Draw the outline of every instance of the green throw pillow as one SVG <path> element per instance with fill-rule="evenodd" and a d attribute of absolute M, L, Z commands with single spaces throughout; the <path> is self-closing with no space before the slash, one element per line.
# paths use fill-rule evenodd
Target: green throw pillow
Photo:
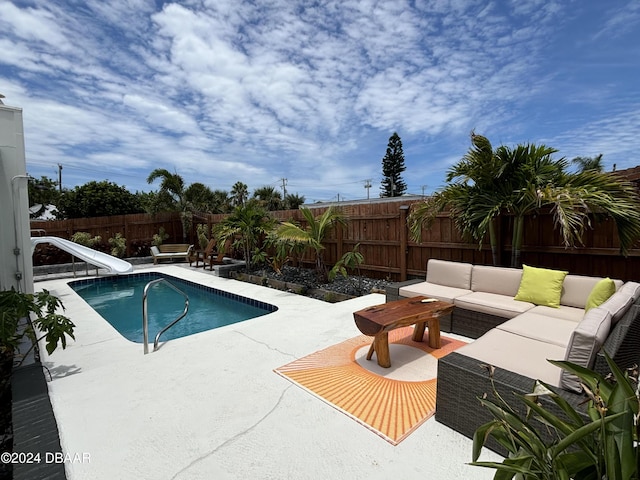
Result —
<path fill-rule="evenodd" d="M 614 282 L 610 278 L 606 278 L 601 280 L 595 285 L 590 294 L 587 300 L 585 307 L 585 312 L 604 303 L 605 301 L 615 293 L 616 289 Z"/>
<path fill-rule="evenodd" d="M 514 300 L 526 301 L 539 305 L 559 308 L 563 283 L 568 272 L 527 266 L 523 264 L 523 272 L 520 285 Z"/>

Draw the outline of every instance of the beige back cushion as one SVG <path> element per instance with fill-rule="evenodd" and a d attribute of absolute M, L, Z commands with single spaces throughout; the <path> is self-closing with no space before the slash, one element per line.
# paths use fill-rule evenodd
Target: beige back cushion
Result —
<path fill-rule="evenodd" d="M 565 356 L 565 360 L 587 368 L 592 368 L 597 354 L 609 334 L 612 323 L 612 315 L 607 309 L 600 307 L 589 309 L 583 319 L 573 332 L 568 345 Z M 580 380 L 574 375 L 563 370 L 561 376 L 561 387 L 572 391 L 581 392 Z"/>
<path fill-rule="evenodd" d="M 581 308 L 585 307 L 588 298 L 593 288 L 603 278 L 599 277 L 593 277 L 574 275 L 567 275 L 564 280 L 560 302 L 563 305 Z M 622 286 L 623 282 L 620 280 L 613 280 L 617 291 Z"/>
<path fill-rule="evenodd" d="M 430 259 L 427 264 L 426 282 L 452 287 L 470 290 L 471 280 L 472 264 L 439 260 L 435 259 Z"/>
<path fill-rule="evenodd" d="M 522 276 L 522 269 L 474 265 L 472 272 L 472 280 L 471 289 L 476 292 L 483 292 L 503 295 L 514 297 L 518 291 Z"/>
<path fill-rule="evenodd" d="M 614 324 L 618 322 L 628 310 L 631 306 L 640 296 L 640 284 L 635 282 L 627 282 L 622 287 L 617 290 L 615 294 L 602 304 L 600 307 L 604 308 L 610 312 L 612 316 L 612 323 Z"/>

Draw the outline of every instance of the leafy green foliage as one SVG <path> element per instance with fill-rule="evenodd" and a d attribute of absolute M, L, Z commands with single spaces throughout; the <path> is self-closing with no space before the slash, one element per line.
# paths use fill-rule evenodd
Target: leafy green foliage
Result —
<path fill-rule="evenodd" d="M 52 205 L 58 206 L 61 193 L 60 193 L 57 182 L 45 176 L 43 176 L 39 179 L 29 177 L 28 182 L 28 189 L 29 203 L 30 207 L 39 204 L 43 206 Z M 38 212 L 33 215 L 37 215 L 42 212 Z"/>
<path fill-rule="evenodd" d="M 348 275 L 348 270 L 358 270 L 358 276 L 359 274 L 359 267 L 364 261 L 364 256 L 358 251 L 360 243 L 359 243 L 350 251 L 345 253 L 332 268 L 329 273 L 329 279 L 334 280 L 338 274 L 342 275 L 345 279 Z"/>
<path fill-rule="evenodd" d="M 90 248 L 94 248 L 95 246 L 100 244 L 102 240 L 100 236 L 94 236 L 93 238 L 89 232 L 76 232 L 72 235 L 71 240 L 76 243 Z"/>
<path fill-rule="evenodd" d="M 119 258 L 123 258 L 126 253 L 126 238 L 120 233 L 116 233 L 115 237 L 110 238 L 108 241 L 111 248 L 111 255 Z"/>
<path fill-rule="evenodd" d="M 327 278 L 326 266 L 324 261 L 323 254 L 324 247 L 323 242 L 335 225 L 345 223 L 345 219 L 341 212 L 333 207 L 330 207 L 323 213 L 316 218 L 310 209 L 306 208 L 301 208 L 301 212 L 305 219 L 307 224 L 304 228 L 293 222 L 283 222 L 277 229 L 276 233 L 279 238 L 284 241 L 306 246 L 314 250 L 315 254 L 316 271 L 321 278 Z"/>
<path fill-rule="evenodd" d="M 65 316 L 56 312 L 60 309 L 64 309 L 61 301 L 46 290 L 33 294 L 20 293 L 13 289 L 0 292 L 0 349 L 1 353 L 17 352 L 22 338 L 26 336 L 35 344 L 41 339 L 45 339 L 47 352 L 51 354 L 59 344 L 66 349 L 66 337 L 74 338 L 74 324 Z M 20 321 L 31 315 L 34 315 L 24 329 L 20 329 Z M 36 338 L 36 332 L 44 333 L 40 338 Z"/>
<path fill-rule="evenodd" d="M 248 270 L 254 266 L 254 257 L 256 249 L 262 250 L 262 241 L 266 236 L 274 227 L 275 221 L 264 208 L 253 201 L 249 201 L 244 204 L 237 206 L 231 214 L 215 227 L 214 235 L 218 241 L 218 245 L 224 245 L 230 240 L 240 247 L 243 252 Z"/>
<path fill-rule="evenodd" d="M 74 189 L 63 192 L 59 202 L 58 209 L 65 218 L 77 218 L 132 214 L 144 212 L 138 197 L 131 193 L 124 187 L 108 181 L 91 181 Z"/>
<path fill-rule="evenodd" d="M 638 425 L 640 398 L 637 367 L 628 372 L 622 372 L 610 358 L 606 357 L 612 373 L 612 379 L 580 366 L 564 361 L 550 361 L 554 364 L 578 376 L 589 398 L 587 411 L 590 421 L 585 420 L 567 401 L 550 390 L 549 385 L 539 382 L 534 394 L 516 397 L 528 407 L 528 413 L 524 418 L 512 409 L 506 401 L 494 390 L 497 400 L 480 399 L 481 403 L 491 412 L 494 420 L 478 428 L 474 434 L 473 465 L 497 469 L 495 479 L 523 478 L 528 479 L 586 479 L 637 480 L 640 476 L 639 464 L 640 452 L 638 445 Z M 477 462 L 482 447 L 489 437 L 493 438 L 510 453 L 503 463 Z M 548 395 L 567 417 L 560 418 L 541 405 L 536 399 L 541 395 Z M 545 440 L 539 429 L 544 428 L 554 433 L 552 441 Z M 540 420 L 544 426 L 536 427 L 532 421 L 533 417 Z"/>
<path fill-rule="evenodd" d="M 162 245 L 165 240 L 169 238 L 169 236 L 166 232 L 164 228 L 165 227 L 160 227 L 158 233 L 153 235 L 152 244 L 154 246 L 158 246 Z"/>
<path fill-rule="evenodd" d="M 259 204 L 269 211 L 274 211 L 283 209 L 283 203 L 282 196 L 279 191 L 277 191 L 275 187 L 271 186 L 265 186 L 254 190 L 253 198 L 257 200 Z"/>
<path fill-rule="evenodd" d="M 360 266 L 364 261 L 364 256 L 358 251 L 360 245 L 358 242 L 351 251 L 345 253 L 332 268 L 329 272 L 328 278 L 332 281 L 335 280 L 336 276 L 339 274 L 346 278 L 348 277 L 348 270 L 357 271 L 358 283 L 358 290 L 362 291 L 361 284 Z"/>
<path fill-rule="evenodd" d="M 206 249 L 209 242 L 209 229 L 208 225 L 204 224 L 197 224 L 196 229 L 199 247 L 203 250 Z"/>

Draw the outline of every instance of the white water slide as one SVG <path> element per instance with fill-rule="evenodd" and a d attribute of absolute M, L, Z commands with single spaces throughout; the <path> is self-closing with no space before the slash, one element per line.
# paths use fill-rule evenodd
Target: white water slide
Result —
<path fill-rule="evenodd" d="M 134 267 L 128 262 L 113 256 L 76 243 L 59 237 L 51 236 L 44 236 L 42 237 L 31 237 L 32 249 L 32 254 L 36 244 L 49 243 L 92 265 L 105 269 L 110 273 L 115 274 L 131 273 Z"/>

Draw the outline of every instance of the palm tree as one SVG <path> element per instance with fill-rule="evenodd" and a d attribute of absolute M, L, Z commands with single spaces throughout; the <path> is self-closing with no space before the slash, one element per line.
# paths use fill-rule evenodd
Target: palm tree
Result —
<path fill-rule="evenodd" d="M 259 247 L 262 240 L 275 227 L 275 221 L 264 208 L 255 202 L 251 201 L 243 205 L 237 206 L 231 214 L 215 227 L 214 234 L 218 241 L 218 245 L 225 245 L 228 240 L 234 241 L 239 244 L 242 249 L 247 268 L 250 270 L 253 266 L 253 253 Z"/>
<path fill-rule="evenodd" d="M 308 225 L 304 228 L 292 222 L 284 222 L 277 228 L 277 236 L 284 241 L 291 241 L 299 244 L 303 244 L 311 248 L 315 251 L 315 257 L 316 270 L 321 279 L 327 279 L 327 271 L 323 256 L 324 247 L 323 242 L 328 234 L 335 225 L 345 223 L 345 219 L 341 212 L 333 207 L 329 207 L 324 213 L 315 218 L 311 210 L 307 208 L 301 208 L 302 213 Z"/>
<path fill-rule="evenodd" d="M 205 185 L 199 182 L 195 182 L 184 190 L 184 196 L 186 201 L 190 203 L 195 211 L 211 213 L 215 211 L 216 199 L 213 191 Z"/>
<path fill-rule="evenodd" d="M 604 167 L 602 159 L 603 155 L 604 154 L 600 154 L 594 157 L 577 157 L 572 160 L 571 163 L 577 166 L 580 172 L 584 172 L 590 170 L 594 170 L 598 172 L 604 172 Z"/>
<path fill-rule="evenodd" d="M 158 168 L 153 170 L 148 176 L 147 181 L 149 184 L 153 183 L 156 179 L 160 178 L 161 180 L 159 197 L 167 199 L 172 204 L 176 211 L 180 212 L 180 217 L 183 230 L 183 242 L 187 240 L 187 232 L 190 231 L 192 215 L 192 206 L 185 196 L 185 185 L 184 180 L 178 173 L 172 173 L 165 169 Z"/>
<path fill-rule="evenodd" d="M 297 209 L 305 203 L 305 197 L 297 194 L 287 194 L 284 200 L 285 208 L 290 209 Z"/>
<path fill-rule="evenodd" d="M 248 186 L 242 182 L 238 181 L 233 186 L 230 193 L 231 197 L 231 202 L 233 206 L 244 205 L 248 197 Z"/>
<path fill-rule="evenodd" d="M 282 208 L 282 197 L 279 191 L 277 191 L 275 187 L 271 186 L 264 186 L 259 188 L 254 191 L 253 198 L 259 201 L 266 209 L 270 211 L 279 210 Z"/>
<path fill-rule="evenodd" d="M 472 133 L 471 139 L 473 146 L 460 162 L 451 168 L 447 176 L 448 185 L 429 199 L 412 210 L 408 220 L 413 239 L 419 240 L 422 228 L 428 227 L 438 213 L 448 207 L 456 226 L 464 236 L 470 237 L 481 244 L 488 232 L 492 248 L 494 264 L 498 266 L 494 222 L 502 214 L 509 213 L 514 216 L 512 236 L 512 251 L 511 266 L 520 266 L 520 255 L 523 238 L 524 217 L 544 207 L 553 211 L 555 224 L 560 229 L 565 247 L 573 247 L 578 243 L 586 227 L 591 227 L 591 220 L 610 216 L 616 223 L 621 243 L 621 251 L 624 255 L 640 236 L 640 203 L 631 183 L 621 181 L 612 174 L 605 174 L 592 170 L 574 174 L 567 173 L 568 162 L 564 158 L 554 161 L 551 156 L 557 150 L 541 145 L 520 145 L 514 148 L 501 146 L 495 152 L 486 138 Z"/>

